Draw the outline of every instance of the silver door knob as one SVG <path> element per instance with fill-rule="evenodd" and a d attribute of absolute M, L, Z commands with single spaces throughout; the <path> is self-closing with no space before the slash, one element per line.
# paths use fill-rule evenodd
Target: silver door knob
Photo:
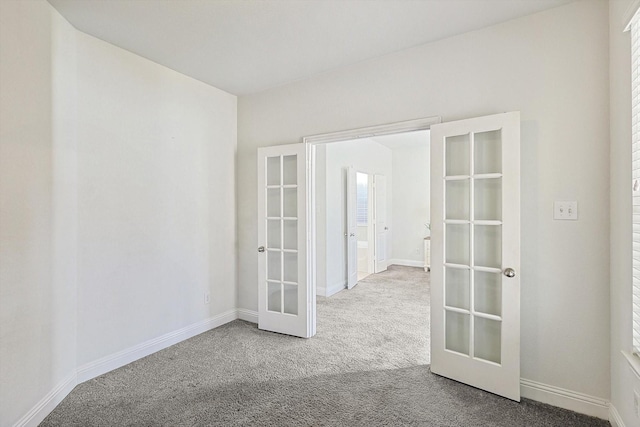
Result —
<path fill-rule="evenodd" d="M 349 233 L 351 234 L 348 236 L 353 237 L 355 236 L 355 233 Z"/>
<path fill-rule="evenodd" d="M 263 253 L 261 252 L 265 252 L 265 248 L 264 246 L 260 246 L 258 249 L 258 252 Z"/>
<path fill-rule="evenodd" d="M 388 227 L 384 227 L 384 230 L 388 230 L 389 228 Z"/>
<path fill-rule="evenodd" d="M 506 268 L 504 271 L 504 275 L 510 278 L 512 278 L 516 276 L 516 272 L 514 269 L 510 268 Z"/>

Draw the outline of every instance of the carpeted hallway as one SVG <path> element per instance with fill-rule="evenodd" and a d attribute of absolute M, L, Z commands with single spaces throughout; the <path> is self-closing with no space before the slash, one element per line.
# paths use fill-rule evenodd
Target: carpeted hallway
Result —
<path fill-rule="evenodd" d="M 236 321 L 188 340 L 78 386 L 43 422 L 42 426 L 221 426 L 244 425 L 269 426 L 381 426 L 410 425 L 435 426 L 609 426 L 607 422 L 527 400 L 519 404 L 431 374 L 428 367 L 429 275 L 419 268 L 391 266 L 387 272 L 369 276 L 352 289 L 343 291 L 329 298 L 318 298 L 318 324 L 316 336 L 307 340 L 260 331 L 251 323 Z"/>

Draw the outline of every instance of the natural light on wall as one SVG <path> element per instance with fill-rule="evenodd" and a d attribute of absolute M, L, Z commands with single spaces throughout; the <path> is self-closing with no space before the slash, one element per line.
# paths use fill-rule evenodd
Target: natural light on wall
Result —
<path fill-rule="evenodd" d="M 633 349 L 635 354 L 640 354 L 640 17 L 637 11 L 630 23 L 631 36 L 632 74 L 632 174 L 633 186 L 632 201 L 633 211 L 632 215 L 633 233 L 632 241 L 633 249 Z"/>

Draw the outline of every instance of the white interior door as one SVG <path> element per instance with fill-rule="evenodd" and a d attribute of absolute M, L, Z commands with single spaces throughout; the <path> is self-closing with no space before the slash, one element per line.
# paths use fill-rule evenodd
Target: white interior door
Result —
<path fill-rule="evenodd" d="M 351 290 L 357 283 L 358 270 L 357 261 L 358 256 L 357 249 L 357 183 L 356 172 L 353 166 L 347 167 L 347 183 L 346 220 L 347 225 L 345 234 L 347 241 L 347 288 Z"/>
<path fill-rule="evenodd" d="M 260 329 L 302 337 L 312 337 L 315 333 L 315 290 L 309 289 L 312 285 L 309 275 L 307 255 L 308 254 L 307 199 L 308 192 L 307 161 L 308 156 L 306 144 L 292 144 L 258 149 L 258 280 L 259 294 L 258 325 Z"/>
<path fill-rule="evenodd" d="M 373 187 L 374 191 L 374 216 L 375 238 L 375 243 L 374 272 L 377 273 L 387 270 L 387 248 L 388 236 L 387 213 L 386 178 L 384 175 L 375 174 Z"/>
<path fill-rule="evenodd" d="M 520 191 L 520 114 L 513 112 L 433 125 L 431 129 L 431 190 L 432 200 L 431 269 L 431 368 L 433 372 L 514 400 L 520 401 Z"/>

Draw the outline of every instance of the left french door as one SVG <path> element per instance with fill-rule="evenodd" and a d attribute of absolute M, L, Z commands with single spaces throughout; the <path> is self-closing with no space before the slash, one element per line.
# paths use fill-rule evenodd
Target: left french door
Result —
<path fill-rule="evenodd" d="M 315 335 L 315 293 L 311 288 L 313 283 L 310 276 L 309 247 L 309 183 L 308 166 L 309 150 L 305 143 L 258 148 L 258 254 L 258 280 L 259 296 L 258 323 L 259 329 L 306 338 Z"/>

